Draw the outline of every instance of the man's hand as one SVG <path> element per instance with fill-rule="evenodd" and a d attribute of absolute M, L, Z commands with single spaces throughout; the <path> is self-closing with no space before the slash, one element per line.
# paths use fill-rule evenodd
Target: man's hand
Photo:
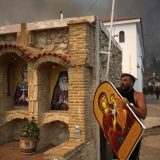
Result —
<path fill-rule="evenodd" d="M 24 100 L 25 99 L 25 95 L 23 93 L 19 99 L 19 101 Z"/>
<path fill-rule="evenodd" d="M 123 99 L 122 99 L 124 103 L 130 104 L 129 103 L 129 102 L 127 98 L 123 97 Z"/>
<path fill-rule="evenodd" d="M 57 103 L 61 104 L 63 102 L 63 98 L 61 94 L 60 96 L 59 98 L 59 102 Z"/>

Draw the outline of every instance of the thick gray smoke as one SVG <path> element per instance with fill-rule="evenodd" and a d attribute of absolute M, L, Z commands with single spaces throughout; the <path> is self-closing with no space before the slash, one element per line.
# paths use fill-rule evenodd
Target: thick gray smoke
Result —
<path fill-rule="evenodd" d="M 160 69 L 159 71 L 160 63 L 160 20 L 159 22 L 160 16 L 160 1 L 158 0 L 118 0 L 118 5 L 117 9 L 118 17 L 133 16 L 138 16 L 142 17 L 143 31 L 144 36 L 145 52 L 145 58 L 144 56 L 145 64 L 145 71 L 146 75 L 151 76 L 153 71 L 154 73 L 155 71 L 156 75 L 160 76 Z"/>
<path fill-rule="evenodd" d="M 111 11 L 111 0 L 0 0 L 0 25 L 17 23 L 33 21 L 37 21 L 51 19 L 59 18 L 60 17 L 59 12 L 62 10 L 64 13 L 64 17 L 82 16 L 87 15 L 97 15 L 102 17 L 109 16 Z"/>
<path fill-rule="evenodd" d="M 96 15 L 101 18 L 110 17 L 111 11 L 112 0 L 0 0 L 0 25 L 5 25 L 25 22 L 29 22 L 45 20 L 61 18 L 59 12 L 62 10 L 64 13 L 64 17 L 84 16 L 87 15 Z M 135 16 L 142 17 L 145 48 L 146 53 L 145 54 L 145 61 L 146 67 L 150 68 L 150 72 L 158 72 L 152 64 L 156 61 L 157 65 L 160 65 L 160 58 L 159 54 L 160 46 L 160 20 L 159 22 L 160 16 L 160 4 L 159 0 L 116 0 L 115 17 L 131 17 Z"/>

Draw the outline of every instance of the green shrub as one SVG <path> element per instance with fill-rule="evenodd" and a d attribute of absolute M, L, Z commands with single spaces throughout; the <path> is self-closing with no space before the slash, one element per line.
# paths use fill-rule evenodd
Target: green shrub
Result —
<path fill-rule="evenodd" d="M 34 141 L 37 142 L 39 141 L 40 131 L 40 129 L 38 127 L 36 122 L 35 121 L 34 117 L 32 117 L 32 120 L 27 120 L 27 123 L 22 127 L 20 136 L 25 137 L 29 137 L 33 138 Z"/>

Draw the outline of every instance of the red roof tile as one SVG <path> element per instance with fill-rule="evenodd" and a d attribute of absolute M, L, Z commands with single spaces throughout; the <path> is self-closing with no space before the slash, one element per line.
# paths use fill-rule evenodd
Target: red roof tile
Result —
<path fill-rule="evenodd" d="M 0 43 L 0 49 L 5 48 L 12 48 L 12 47 L 20 51 L 26 59 L 31 60 L 33 60 L 45 55 L 50 56 L 58 57 L 63 60 L 69 63 L 70 62 L 70 58 L 68 54 L 66 53 L 61 52 L 63 51 L 59 52 L 61 51 L 42 51 L 42 50 L 24 46 L 20 44 L 13 43 L 9 43 L 5 42 L 6 43 Z"/>
<path fill-rule="evenodd" d="M 142 17 L 125 17 L 123 18 L 114 18 L 113 21 L 123 21 L 127 20 L 140 19 Z M 100 18 L 99 20 L 103 22 L 110 22 L 112 20 L 109 18 Z"/>

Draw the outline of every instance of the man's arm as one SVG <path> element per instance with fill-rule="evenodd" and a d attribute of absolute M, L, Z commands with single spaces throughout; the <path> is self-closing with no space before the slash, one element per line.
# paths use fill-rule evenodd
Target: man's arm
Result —
<path fill-rule="evenodd" d="M 144 94 L 143 94 L 139 92 L 135 92 L 134 94 L 134 98 L 135 100 L 136 106 L 131 107 L 131 108 L 134 112 L 139 118 L 145 119 L 147 114 L 147 109 L 146 102 Z"/>
<path fill-rule="evenodd" d="M 131 106 L 131 108 L 133 111 L 137 116 L 139 118 L 145 119 L 147 114 L 147 110 L 146 101 L 144 96 L 145 95 L 139 92 L 134 92 L 134 98 L 136 105 L 137 106 L 132 105 L 134 106 Z M 129 103 L 128 99 L 123 97 L 123 101 L 124 103 L 128 103 L 129 105 Z"/>

